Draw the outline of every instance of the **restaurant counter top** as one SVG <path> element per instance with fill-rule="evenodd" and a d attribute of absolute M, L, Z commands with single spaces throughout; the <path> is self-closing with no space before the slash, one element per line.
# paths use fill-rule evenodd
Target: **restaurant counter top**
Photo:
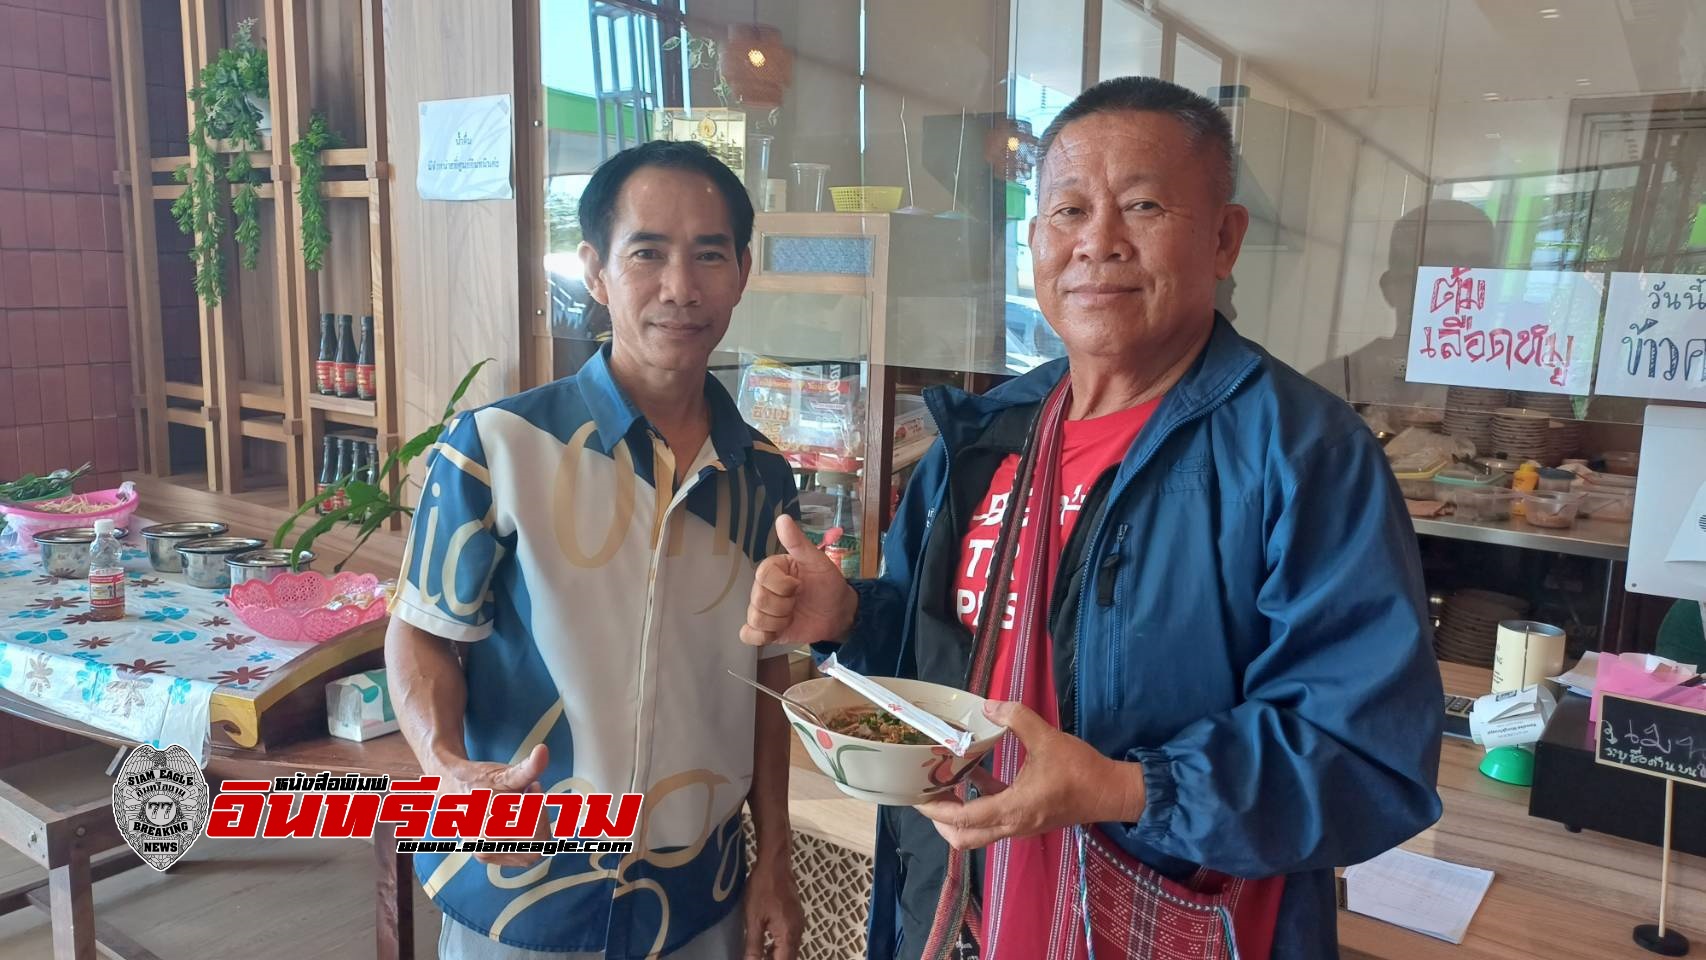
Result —
<path fill-rule="evenodd" d="M 1551 530 L 1535 527 L 1523 519 L 1477 521 L 1448 517 L 1411 519 L 1418 534 L 1461 540 L 1545 551 L 1605 560 L 1627 561 L 1630 523 L 1621 523 L 1605 520 L 1581 519 L 1571 529 Z"/>
<path fill-rule="evenodd" d="M 1656 921 L 1660 856 L 1659 848 L 1589 832 L 1570 834 L 1561 825 L 1527 816 L 1528 790 L 1492 781 L 1476 769 L 1485 751 L 1470 742 L 1448 737 L 1443 742 L 1438 788 L 1445 808 L 1440 822 L 1402 845 L 1407 850 L 1494 871 L 1495 877 L 1461 945 L 1453 945 L 1345 911 L 1339 913 L 1342 958 L 1354 960 L 1610 960 L 1652 957 L 1630 940 L 1633 926 Z M 790 806 L 794 829 L 869 856 L 875 831 L 876 806 L 846 796 L 817 771 L 796 740 Z M 1706 858 L 1673 854 L 1669 918 L 1698 945 L 1706 942 Z M 1490 671 L 1442 662 L 1446 691 L 1476 697 L 1490 687 Z"/>

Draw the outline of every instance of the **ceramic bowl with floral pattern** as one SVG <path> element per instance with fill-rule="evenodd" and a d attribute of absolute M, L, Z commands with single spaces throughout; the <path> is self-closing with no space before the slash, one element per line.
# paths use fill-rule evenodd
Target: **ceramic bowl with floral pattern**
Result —
<path fill-rule="evenodd" d="M 876 682 L 928 712 L 972 732 L 974 739 L 964 757 L 956 757 L 942 745 L 886 743 L 842 734 L 810 722 L 802 712 L 785 703 L 783 709 L 817 767 L 845 793 L 855 798 L 892 806 L 916 805 L 951 791 L 967 772 L 990 752 L 1006 730 L 983 716 L 984 698 L 950 687 L 917 680 L 871 677 Z M 870 706 L 869 701 L 834 678 L 820 678 L 796 684 L 787 693 L 832 724 L 842 711 Z"/>

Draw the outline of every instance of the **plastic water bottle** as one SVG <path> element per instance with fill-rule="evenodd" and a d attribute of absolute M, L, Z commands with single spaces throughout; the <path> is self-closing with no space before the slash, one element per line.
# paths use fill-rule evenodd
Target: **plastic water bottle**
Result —
<path fill-rule="evenodd" d="M 89 575 L 90 599 L 93 619 L 97 621 L 111 621 L 124 619 L 125 613 L 125 572 L 121 560 L 122 549 L 115 534 L 113 521 L 109 519 L 95 520 L 95 540 L 91 547 Z"/>

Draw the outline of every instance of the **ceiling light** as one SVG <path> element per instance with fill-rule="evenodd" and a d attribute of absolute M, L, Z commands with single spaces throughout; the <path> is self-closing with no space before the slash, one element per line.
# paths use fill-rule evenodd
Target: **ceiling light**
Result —
<path fill-rule="evenodd" d="M 1484 93 L 1482 96 L 1483 101 L 1492 102 L 1501 100 L 1502 98 L 1500 94 L 1496 92 L 1489 91 Z"/>
<path fill-rule="evenodd" d="M 1561 14 L 1558 8 L 1542 8 L 1539 13 L 1542 18 L 1551 20 L 1560 18 Z"/>
<path fill-rule="evenodd" d="M 1498 140 L 1502 139 L 1502 134 L 1498 132 L 1489 132 L 1484 134 L 1484 137 L 1489 140 Z"/>
<path fill-rule="evenodd" d="M 1575 79 L 1575 83 L 1579 86 L 1589 86 L 1592 82 L 1590 78 L 1583 77 Z"/>

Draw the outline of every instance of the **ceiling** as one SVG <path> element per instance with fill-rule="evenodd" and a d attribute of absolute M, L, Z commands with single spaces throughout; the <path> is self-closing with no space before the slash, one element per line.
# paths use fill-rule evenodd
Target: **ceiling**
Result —
<path fill-rule="evenodd" d="M 1343 119 L 1404 163 L 1442 179 L 1558 169 L 1573 100 L 1699 90 L 1706 86 L 1706 5 L 1696 0 L 1304 0 L 1285 4 L 1265 0 L 1164 0 L 1148 5 L 1163 16 L 1184 22 L 1246 60 L 1246 68 L 1304 100 L 1295 106 L 1324 110 Z M 1042 6 L 1041 0 L 1018 0 L 1019 6 Z M 1108 4 L 1131 4 L 1133 0 L 1103 0 Z"/>

